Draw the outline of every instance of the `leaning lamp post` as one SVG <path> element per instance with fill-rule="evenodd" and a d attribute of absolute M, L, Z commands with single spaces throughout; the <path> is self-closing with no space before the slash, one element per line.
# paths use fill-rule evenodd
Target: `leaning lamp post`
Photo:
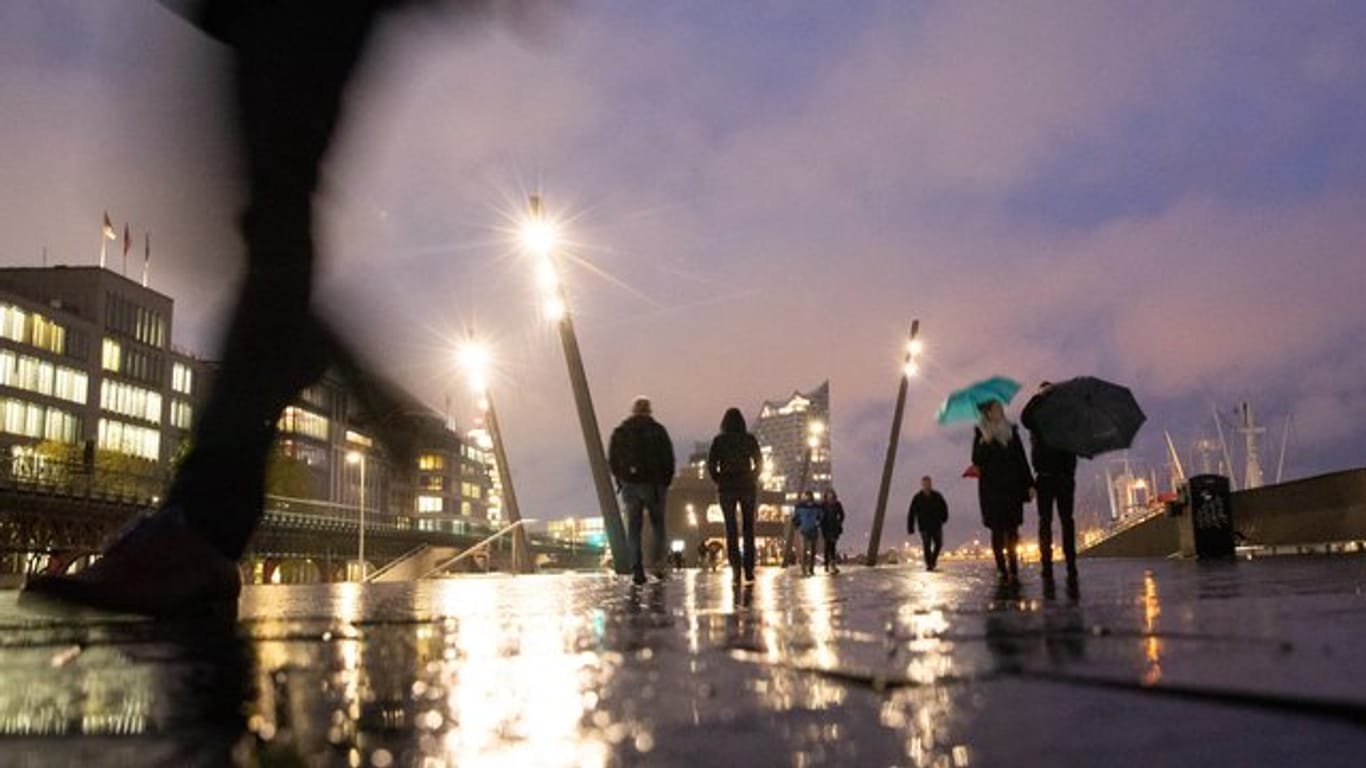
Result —
<path fill-rule="evenodd" d="M 513 540 L 513 555 L 512 570 L 516 573 L 530 573 L 533 569 L 525 526 L 520 524 L 521 518 L 500 425 L 489 388 L 491 358 L 487 347 L 475 341 L 466 341 L 459 349 L 459 361 L 469 379 L 470 386 L 478 400 L 489 433 L 495 460 L 502 486 L 502 504 L 506 514 L 506 525 L 515 526 L 512 532 Z"/>
<path fill-rule="evenodd" d="M 893 417 L 889 441 L 877 497 L 866 560 L 867 566 L 876 566 L 879 560 L 878 555 L 899 439 L 908 387 L 909 379 L 919 373 L 919 357 L 923 347 L 918 337 L 919 320 L 915 319 L 911 324 Z"/>
<path fill-rule="evenodd" d="M 358 556 L 360 576 L 360 582 L 366 582 L 367 570 L 365 556 L 365 530 L 366 456 L 359 451 L 353 450 L 346 453 L 346 463 L 359 466 L 359 494 L 358 517 Z"/>
<path fill-rule="evenodd" d="M 539 195 L 532 195 L 529 200 L 529 216 L 522 226 L 521 237 L 523 245 L 536 261 L 537 278 L 542 292 L 543 305 L 546 316 L 557 324 L 594 485 L 614 566 L 616 573 L 628 573 L 630 566 L 625 532 L 613 485 L 573 323 L 571 311 L 557 261 L 558 234 L 552 221 L 546 216 Z"/>

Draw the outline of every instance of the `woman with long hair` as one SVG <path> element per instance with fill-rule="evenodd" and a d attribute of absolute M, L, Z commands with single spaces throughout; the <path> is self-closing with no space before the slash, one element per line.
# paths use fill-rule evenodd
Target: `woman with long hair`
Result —
<path fill-rule="evenodd" d="M 1016 426 L 1006 418 L 1003 403 L 992 400 L 980 406 L 980 417 L 974 432 L 972 462 L 979 470 L 978 489 L 982 523 L 991 531 L 991 542 L 999 579 L 1002 584 L 1018 585 L 1018 555 L 1019 529 L 1023 522 L 1023 505 L 1033 500 L 1034 479 Z"/>

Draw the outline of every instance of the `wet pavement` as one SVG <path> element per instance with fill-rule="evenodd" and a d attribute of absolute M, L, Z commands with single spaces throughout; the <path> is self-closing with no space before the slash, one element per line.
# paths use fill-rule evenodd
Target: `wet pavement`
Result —
<path fill-rule="evenodd" d="M 999 592 L 986 563 L 951 564 L 936 574 L 905 566 L 802 579 L 795 572 L 761 571 L 757 585 L 736 591 L 725 574 L 687 572 L 642 588 L 602 574 L 477 577 L 413 584 L 248 587 L 235 626 L 170 625 L 99 615 L 48 616 L 18 608 L 14 592 L 0 593 L 0 766 L 122 765 L 411 766 L 979 766 L 1048 763 L 1062 765 L 1360 765 L 1366 742 L 1366 557 L 1278 558 L 1214 565 L 1169 561 L 1085 561 L 1080 595 L 1047 597 L 1031 568 L 1018 595 Z"/>

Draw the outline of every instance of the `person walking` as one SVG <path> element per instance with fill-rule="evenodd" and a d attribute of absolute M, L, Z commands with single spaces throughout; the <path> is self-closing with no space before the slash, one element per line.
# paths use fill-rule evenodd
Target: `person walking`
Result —
<path fill-rule="evenodd" d="M 755 542 L 755 523 L 759 477 L 763 467 L 763 455 L 757 439 L 748 430 L 741 410 L 731 407 L 724 413 L 719 432 L 714 438 L 709 449 L 707 463 L 708 474 L 717 487 L 718 498 L 725 524 L 727 553 L 733 582 L 753 582 L 756 561 Z"/>
<path fill-rule="evenodd" d="M 991 531 L 991 542 L 999 579 L 1002 584 L 1018 585 L 1018 553 L 1019 529 L 1023 522 L 1023 505 L 1034 497 L 1034 479 L 1016 426 L 1007 419 L 1001 402 L 993 400 L 981 405 L 979 422 L 974 431 L 972 462 L 979 470 L 978 491 L 982 523 Z"/>
<path fill-rule="evenodd" d="M 267 458 L 275 441 L 279 417 L 291 399 L 333 367 L 342 373 L 369 413 L 396 467 L 409 464 L 411 432 L 395 389 L 370 373 L 323 317 L 315 301 L 315 204 L 326 157 L 344 113 L 346 91 L 378 22 L 387 10 L 420 3 L 416 0 L 292 0 L 288 2 L 245 2 L 241 0 L 198 0 L 187 13 L 195 25 L 230 49 L 232 60 L 233 109 L 242 155 L 242 173 L 247 202 L 240 224 L 247 260 L 218 354 L 218 373 L 194 426 L 190 446 L 160 507 L 129 528 L 90 566 L 73 574 L 36 577 L 24 585 L 23 599 L 53 600 L 105 610 L 156 616 L 233 612 L 240 589 L 238 563 L 263 515 Z"/>
<path fill-rule="evenodd" d="M 656 578 L 663 580 L 668 575 L 665 568 L 666 548 L 665 509 L 668 489 L 672 482 L 675 470 L 673 445 L 667 430 L 653 418 L 651 401 L 641 395 L 634 400 L 630 415 L 613 431 L 609 443 L 609 462 L 613 476 L 617 481 L 627 517 L 628 539 L 633 579 L 636 584 L 645 583 L 645 554 L 642 547 L 642 530 L 647 514 L 651 529 L 649 563 Z"/>
<path fill-rule="evenodd" d="M 818 538 L 820 534 L 823 509 L 815 500 L 812 491 L 804 491 L 799 502 L 794 509 L 793 518 L 794 524 L 802 537 L 801 569 L 804 576 L 814 575 L 815 562 Z"/>
<path fill-rule="evenodd" d="M 943 545 L 943 528 L 948 518 L 948 506 L 943 496 L 933 488 L 932 476 L 926 475 L 921 479 L 921 489 L 913 496 L 908 513 L 908 534 L 915 534 L 918 526 L 920 531 L 926 568 L 930 571 L 934 571 Z"/>
<path fill-rule="evenodd" d="M 831 488 L 825 495 L 821 520 L 821 537 L 824 544 L 824 563 L 826 573 L 839 574 L 837 548 L 838 540 L 842 534 L 845 512 L 835 490 Z"/>
<path fill-rule="evenodd" d="M 1041 561 L 1041 574 L 1047 585 L 1053 582 L 1052 537 L 1052 520 L 1055 507 L 1057 512 L 1062 540 L 1061 544 L 1066 567 L 1066 579 L 1069 589 L 1075 589 L 1078 581 L 1074 518 L 1076 455 L 1049 445 L 1040 434 L 1034 418 L 1034 409 L 1048 393 L 1053 385 L 1045 380 L 1021 412 L 1021 422 L 1030 433 L 1031 457 L 1036 478 L 1037 500 L 1039 519 L 1038 539 Z"/>

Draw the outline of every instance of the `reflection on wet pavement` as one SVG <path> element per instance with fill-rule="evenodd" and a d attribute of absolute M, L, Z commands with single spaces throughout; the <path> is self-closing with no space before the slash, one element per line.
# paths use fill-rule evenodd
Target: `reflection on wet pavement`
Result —
<path fill-rule="evenodd" d="M 1289 760 L 1348 764 L 1366 737 L 1366 674 L 1357 657 L 1357 641 L 1366 625 L 1366 559 L 1261 560 L 1213 567 L 1177 562 L 1088 562 L 1080 596 L 1050 597 L 1036 580 L 1017 591 L 999 591 L 988 567 L 969 563 L 932 574 L 903 568 L 804 578 L 770 569 L 754 585 L 735 590 L 726 574 L 682 573 L 666 583 L 637 587 L 603 575 L 480 577 L 402 585 L 269 586 L 246 590 L 235 627 L 164 625 L 114 617 L 41 615 L 17 607 L 12 593 L 0 596 L 0 765 L 324 765 L 362 766 L 873 765 L 961 766 L 1042 760 L 1121 763 Z"/>

